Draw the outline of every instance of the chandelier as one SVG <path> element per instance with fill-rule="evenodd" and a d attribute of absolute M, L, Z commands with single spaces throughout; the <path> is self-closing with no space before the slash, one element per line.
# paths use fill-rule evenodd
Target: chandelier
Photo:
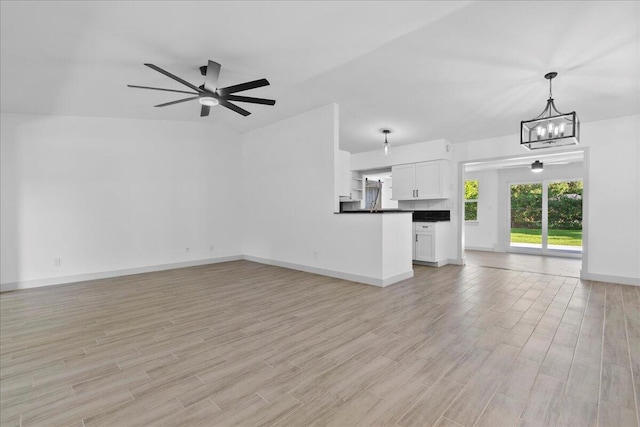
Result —
<path fill-rule="evenodd" d="M 579 144 L 579 137 L 580 125 L 578 117 L 575 111 L 570 113 L 560 113 L 555 106 L 552 94 L 552 79 L 557 76 L 558 72 L 549 72 L 544 77 L 549 80 L 549 97 L 545 108 L 540 115 L 531 120 L 521 122 L 521 145 L 527 149 L 530 150 Z"/>

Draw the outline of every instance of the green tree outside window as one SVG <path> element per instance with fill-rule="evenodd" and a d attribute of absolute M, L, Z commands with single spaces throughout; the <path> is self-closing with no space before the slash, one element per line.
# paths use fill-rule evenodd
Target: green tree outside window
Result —
<path fill-rule="evenodd" d="M 465 221 L 478 221 L 478 205 L 479 187 L 478 180 L 465 180 Z"/>

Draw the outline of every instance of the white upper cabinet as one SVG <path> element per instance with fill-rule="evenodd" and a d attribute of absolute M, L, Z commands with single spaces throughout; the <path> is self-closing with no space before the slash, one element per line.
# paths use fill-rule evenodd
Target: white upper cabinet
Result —
<path fill-rule="evenodd" d="M 447 160 L 434 161 L 392 166 L 393 186 L 393 200 L 414 200 L 437 199 L 448 199 L 449 163 Z"/>
<path fill-rule="evenodd" d="M 413 199 L 415 194 L 415 164 L 410 164 L 406 165 L 392 166 L 392 177 L 393 181 L 392 196 L 392 200 L 406 200 Z"/>
<path fill-rule="evenodd" d="M 416 183 L 416 199 L 430 199 L 447 198 L 448 196 L 445 186 L 447 181 L 448 171 L 447 164 L 443 161 L 437 161 L 433 162 L 428 162 L 418 163 L 415 165 Z"/>

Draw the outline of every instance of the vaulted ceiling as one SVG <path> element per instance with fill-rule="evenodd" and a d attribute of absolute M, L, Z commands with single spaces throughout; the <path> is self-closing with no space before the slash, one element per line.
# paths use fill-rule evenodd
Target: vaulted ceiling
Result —
<path fill-rule="evenodd" d="M 640 2 L 591 1 L 543 2 L 528 1 L 426 2 L 376 1 L 312 2 L 272 1 L 188 2 L 148 1 L 140 2 L 37 2 L 1 1 L 0 104 L 3 112 L 213 122 L 242 133 L 334 101 L 340 105 L 340 147 L 354 153 L 379 148 L 383 139 L 378 129 L 392 127 L 391 144 L 405 144 L 444 138 L 454 143 L 517 133 L 520 120 L 532 118 L 543 109 L 548 93 L 548 83 L 542 76 L 549 71 L 557 71 L 553 92 L 557 107 L 566 113 L 575 110 L 584 122 L 640 113 Z M 197 101 L 161 108 L 151 106 L 182 97 L 178 94 L 130 89 L 127 84 L 183 89 L 179 84 L 141 64 L 151 62 L 197 85 L 203 83 L 198 68 L 210 59 L 223 64 L 219 83 L 224 86 L 265 77 L 272 85 L 241 94 L 277 99 L 276 107 L 244 104 L 253 114 L 245 118 L 223 108 L 213 108 L 211 116 L 201 119 Z"/>

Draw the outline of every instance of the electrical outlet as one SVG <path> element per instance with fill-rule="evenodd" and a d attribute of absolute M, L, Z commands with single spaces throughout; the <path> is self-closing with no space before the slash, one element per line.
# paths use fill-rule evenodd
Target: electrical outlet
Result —
<path fill-rule="evenodd" d="M 60 267 L 61 265 L 61 259 L 60 257 L 56 257 L 55 259 L 54 257 L 53 263 L 55 267 Z"/>

